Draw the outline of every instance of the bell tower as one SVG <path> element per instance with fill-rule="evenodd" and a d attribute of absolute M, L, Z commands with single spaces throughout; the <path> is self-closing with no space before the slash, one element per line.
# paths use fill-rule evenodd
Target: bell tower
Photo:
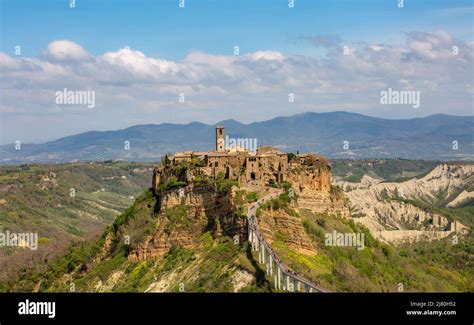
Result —
<path fill-rule="evenodd" d="M 225 127 L 220 125 L 216 127 L 216 151 L 221 152 L 225 152 Z"/>

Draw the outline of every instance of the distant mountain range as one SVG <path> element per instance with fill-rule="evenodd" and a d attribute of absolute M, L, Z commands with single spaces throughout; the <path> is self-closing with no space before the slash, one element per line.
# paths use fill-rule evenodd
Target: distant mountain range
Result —
<path fill-rule="evenodd" d="M 244 124 L 234 120 L 225 120 L 213 125 L 195 122 L 187 124 L 159 124 L 137 125 L 125 129 L 112 131 L 91 131 L 40 144 L 22 144 L 21 149 L 16 151 L 14 144 L 0 146 L 0 163 L 5 164 L 43 162 L 66 162 L 76 160 L 100 160 L 121 159 L 135 161 L 150 161 L 159 160 L 165 153 L 188 150 L 214 150 L 214 127 L 218 124 L 226 126 L 226 134 L 233 138 L 256 138 L 259 146 L 266 145 L 275 146 L 286 152 L 314 152 L 333 158 L 388 158 L 446 160 L 474 160 L 473 142 L 474 126 L 474 116 L 453 116 L 441 114 L 420 118 L 397 120 L 377 118 L 346 112 L 337 111 L 326 113 L 306 113 L 285 117 L 278 117 L 267 121 Z M 130 148 L 126 149 L 127 140 Z"/>

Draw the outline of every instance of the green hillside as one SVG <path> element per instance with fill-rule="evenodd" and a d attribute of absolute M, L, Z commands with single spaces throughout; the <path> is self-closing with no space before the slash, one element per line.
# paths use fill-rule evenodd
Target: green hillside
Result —
<path fill-rule="evenodd" d="M 452 236 L 435 242 L 421 242 L 396 246 L 386 244 L 374 239 L 367 228 L 354 222 L 337 216 L 316 214 L 306 210 L 301 210 L 297 215 L 302 221 L 305 230 L 317 248 L 317 254 L 308 256 L 297 252 L 289 247 L 283 236 L 272 243 L 272 247 L 288 265 L 291 269 L 304 276 L 330 291 L 346 291 L 353 292 L 378 291 L 391 292 L 398 291 L 398 284 L 403 284 L 403 291 L 438 292 L 445 292 L 474 291 L 474 236 L 471 231 L 468 235 L 462 236 L 455 245 Z M 325 234 L 335 231 L 339 233 L 363 233 L 365 240 L 365 249 L 359 250 L 355 247 L 344 247 L 326 246 L 325 241 Z M 464 209 L 451 209 L 451 214 L 460 220 L 464 214 Z M 279 213 L 286 213 L 282 209 Z"/>
<path fill-rule="evenodd" d="M 158 290 L 160 279 L 166 287 L 166 291 L 218 292 L 237 291 L 269 291 L 269 285 L 263 279 L 262 271 L 257 267 L 247 244 L 237 246 L 231 238 L 224 236 L 216 236 L 210 232 L 203 232 L 200 237 L 200 244 L 193 249 L 174 247 L 163 257 L 141 262 L 132 262 L 127 259 L 129 247 L 122 239 L 124 233 L 128 234 L 132 243 L 140 242 L 147 233 L 152 230 L 155 220 L 151 214 L 156 203 L 151 191 L 147 190 L 126 210 L 118 216 L 114 223 L 108 228 L 98 240 L 73 246 L 66 255 L 46 263 L 40 263 L 35 270 L 25 270 L 18 279 L 2 283 L 0 287 L 0 291 L 31 291 L 35 289 L 42 291 L 70 291 L 72 283 L 76 292 L 102 291 L 129 292 L 142 292 L 149 288 Z M 239 275 L 245 276 L 249 281 L 239 281 Z M 111 249 L 104 255 L 104 245 Z M 155 287 L 149 287 L 155 282 Z"/>
<path fill-rule="evenodd" d="M 81 163 L 48 165 L 0 166 L 0 232 L 33 232 L 38 234 L 39 246 L 36 251 L 12 247 L 0 247 L 0 263 L 3 267 L 0 279 L 7 276 L 11 269 L 14 274 L 18 268 L 33 266 L 39 261 L 62 254 L 72 241 L 81 241 L 94 238 L 113 222 L 115 216 L 128 207 L 150 182 L 152 172 L 151 165 L 132 163 Z"/>
<path fill-rule="evenodd" d="M 86 292 L 93 291 L 135 292 L 152 291 L 221 292 L 237 291 L 272 292 L 272 280 L 265 275 L 264 266 L 257 263 L 256 252 L 252 252 L 247 242 L 236 244 L 230 237 L 203 229 L 196 246 L 187 248 L 174 246 L 162 256 L 137 262 L 128 258 L 131 247 L 136 247 L 155 231 L 157 221 L 154 213 L 157 202 L 150 190 L 143 191 L 150 183 L 151 165 L 122 163 L 78 164 L 61 165 L 36 165 L 24 167 L 3 167 L 0 174 L 1 230 L 24 231 L 38 231 L 41 237 L 39 250 L 33 254 L 28 250 L 2 248 L 3 265 L 16 265 L 8 277 L 0 278 L 0 291 L 69 291 Z M 261 216 L 265 209 L 299 218 L 305 232 L 315 247 L 315 253 L 309 255 L 293 249 L 284 233 L 275 233 L 272 248 L 291 269 L 322 287 L 334 292 L 349 291 L 398 291 L 401 283 L 404 291 L 449 292 L 474 291 L 474 237 L 471 230 L 456 241 L 453 235 L 439 241 L 414 243 L 395 246 L 376 241 L 366 228 L 348 219 L 333 215 L 314 213 L 304 209 L 296 209 L 290 204 L 288 195 L 284 194 L 280 198 L 266 204 L 257 212 L 257 217 Z M 406 171 L 422 175 L 431 163 L 396 160 L 386 162 L 375 168 L 378 174 L 394 180 Z M 425 202 L 416 202 L 419 207 L 437 212 L 470 226 L 474 225 L 471 205 L 448 209 Z M 340 233 L 362 233 L 365 238 L 365 248 L 326 246 L 325 235 L 335 230 Z M 342 161 L 332 165 L 336 173 L 355 173 L 363 168 L 373 168 L 366 162 Z M 179 223 L 193 220 L 182 215 L 186 210 L 174 209 L 165 216 L 174 220 L 173 228 L 190 226 Z M 236 197 L 239 215 L 244 214 L 243 203 L 257 200 L 256 193 L 247 193 L 246 200 L 242 199 L 242 189 Z M 74 199 L 69 196 L 71 186 L 77 191 Z M 130 244 L 125 241 L 125 234 L 130 240 Z M 49 181 L 44 178 L 47 173 Z"/>
<path fill-rule="evenodd" d="M 236 245 L 231 238 L 207 232 L 200 234 L 200 244 L 193 248 L 172 247 L 170 251 L 162 257 L 136 262 L 127 259 L 129 246 L 123 242 L 123 234 L 130 235 L 132 243 L 140 242 L 145 234 L 153 230 L 154 221 L 152 212 L 156 202 L 150 191 L 146 191 L 107 229 L 99 239 L 93 242 L 76 245 L 64 256 L 40 265 L 34 270 L 27 270 L 17 279 L 2 284 L 1 291 L 70 291 L 72 283 L 77 292 L 102 291 L 128 292 L 161 291 L 216 292 L 248 291 L 273 292 L 271 277 L 266 277 L 264 267 L 256 263 L 257 257 L 250 249 L 247 243 Z M 473 276 L 474 272 L 473 256 L 474 238 L 472 233 L 462 237 L 456 245 L 451 237 L 435 242 L 422 242 L 395 247 L 375 240 L 366 228 L 346 219 L 331 215 L 321 215 L 302 210 L 298 213 L 291 209 L 292 215 L 301 218 L 305 230 L 317 248 L 317 254 L 309 255 L 302 254 L 290 248 L 285 241 L 285 236 L 281 235 L 272 243 L 272 247 L 289 267 L 322 287 L 334 292 L 398 291 L 401 283 L 404 291 L 416 291 L 429 292 L 442 291 L 453 292 L 474 290 Z M 335 231 L 345 233 L 352 232 L 365 234 L 365 249 L 359 250 L 355 247 L 334 247 L 325 245 L 325 234 Z M 279 208 L 281 213 L 288 213 L 287 195 L 265 205 L 266 209 Z M 104 247 L 109 247 L 108 251 L 104 256 Z M 248 277 L 247 283 L 241 279 Z"/>

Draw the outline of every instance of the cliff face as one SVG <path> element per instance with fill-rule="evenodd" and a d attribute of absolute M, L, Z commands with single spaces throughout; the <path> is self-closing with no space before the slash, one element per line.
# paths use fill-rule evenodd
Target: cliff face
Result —
<path fill-rule="evenodd" d="M 189 186 L 181 189 L 172 190 L 157 194 L 158 212 L 156 216 L 156 229 L 141 243 L 130 250 L 129 260 L 144 260 L 165 254 L 173 246 L 191 248 L 199 245 L 199 236 L 208 230 L 215 236 L 226 235 L 232 237 L 238 235 L 241 240 L 245 235 L 245 218 L 235 215 L 236 208 L 233 203 L 234 192 L 220 193 L 215 187 L 209 186 L 195 187 Z"/>
<path fill-rule="evenodd" d="M 300 217 L 291 216 L 283 210 L 268 210 L 263 212 L 259 218 L 259 226 L 263 235 L 270 245 L 276 240 L 282 241 L 284 243 L 290 248 L 300 253 L 308 255 L 317 254 L 315 246 L 307 234 L 302 224 Z"/>
<path fill-rule="evenodd" d="M 287 180 L 294 185 L 295 189 L 300 191 L 307 190 L 312 191 L 316 191 L 329 192 L 331 184 L 331 173 L 330 166 L 326 163 L 321 163 L 316 166 L 304 167 L 297 167 L 292 170 L 289 174 Z"/>
<path fill-rule="evenodd" d="M 335 183 L 344 188 L 356 221 L 367 226 L 378 239 L 394 243 L 402 242 L 403 240 L 412 241 L 422 238 L 435 239 L 448 236 L 452 231 L 461 231 L 465 226 L 458 222 L 452 222 L 442 215 L 438 213 L 431 212 L 415 204 L 423 204 L 433 206 L 443 207 L 457 204 L 458 201 L 470 202 L 466 189 L 472 188 L 474 181 L 474 165 L 441 164 L 425 176 L 421 178 L 415 178 L 402 182 L 387 182 L 367 176 L 363 177 L 359 183 L 353 183 L 341 181 Z"/>
<path fill-rule="evenodd" d="M 317 213 L 324 213 L 349 217 L 350 215 L 349 210 L 345 202 L 344 195 L 341 193 L 336 193 L 331 190 L 331 173 L 330 166 L 326 163 L 320 163 L 319 165 L 305 168 L 295 168 L 290 175 L 288 181 L 291 183 L 296 195 L 298 196 L 298 203 L 297 208 L 304 208 Z"/>
<path fill-rule="evenodd" d="M 452 199 L 468 184 L 474 184 L 474 165 L 450 164 L 440 164 L 425 176 L 421 178 L 415 178 L 402 182 L 383 182 L 383 180 L 372 178 L 368 176 L 364 176 L 359 183 L 353 183 L 345 181 L 337 181 L 336 183 L 344 188 L 349 195 L 354 197 L 358 196 L 361 197 L 378 198 L 397 195 L 402 198 L 418 199 L 428 201 L 434 201 L 439 199 L 441 194 L 448 200 Z"/>
<path fill-rule="evenodd" d="M 320 191 L 310 190 L 304 189 L 304 190 L 297 192 L 298 198 L 298 208 L 304 208 L 316 213 L 338 215 L 342 217 L 350 217 L 350 212 L 347 206 L 343 195 L 324 191 Z"/>

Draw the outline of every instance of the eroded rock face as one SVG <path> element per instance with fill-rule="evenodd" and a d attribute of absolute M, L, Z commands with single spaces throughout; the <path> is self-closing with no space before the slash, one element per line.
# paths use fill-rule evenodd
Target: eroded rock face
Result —
<path fill-rule="evenodd" d="M 294 189 L 300 192 L 305 190 L 308 191 L 316 191 L 329 192 L 331 185 L 331 173 L 329 165 L 325 163 L 321 163 L 320 165 L 311 167 L 301 168 L 295 168 L 288 174 L 287 180 L 293 185 Z"/>
<path fill-rule="evenodd" d="M 440 191 L 444 191 L 443 195 L 449 198 L 457 194 L 460 189 L 470 183 L 474 183 L 474 165 L 455 165 L 441 164 L 435 168 L 428 174 L 422 178 L 414 178 L 404 182 L 382 182 L 366 176 L 358 183 L 353 183 L 342 181 L 337 181 L 336 184 L 341 186 L 347 193 L 351 197 L 363 197 L 369 195 L 370 198 L 381 199 L 388 197 L 395 196 L 413 199 L 428 200 L 434 201 L 438 198 Z"/>
<path fill-rule="evenodd" d="M 464 205 L 474 201 L 474 191 L 468 191 L 464 190 L 464 191 L 460 193 L 457 197 L 447 204 L 447 207 L 452 208 L 460 207 Z"/>
<path fill-rule="evenodd" d="M 147 240 L 141 244 L 137 247 L 132 249 L 128 257 L 132 261 L 142 261 L 161 256 L 168 252 L 173 245 L 188 248 L 194 247 L 196 244 L 195 237 L 191 234 L 184 232 L 177 234 L 177 233 L 169 235 L 160 235 L 160 232 L 157 232 Z"/>
<path fill-rule="evenodd" d="M 260 229 L 263 235 L 271 245 L 273 241 L 277 240 L 281 241 L 288 245 L 289 248 L 308 255 L 316 254 L 316 248 L 306 233 L 300 218 L 291 216 L 286 213 L 282 210 L 275 211 L 273 210 L 267 210 L 262 212 L 258 220 Z"/>
<path fill-rule="evenodd" d="M 430 230 L 434 231 L 439 230 L 444 230 L 448 228 L 449 224 L 448 220 L 444 217 L 442 215 L 423 210 L 413 205 L 404 202 L 394 201 L 387 201 L 383 202 L 374 202 L 370 207 L 364 206 L 375 213 L 368 216 L 357 218 L 359 222 L 367 225 L 371 229 L 379 231 L 386 230 Z M 376 217 L 376 223 L 370 224 L 371 217 Z M 357 213 L 358 209 L 353 212 Z M 367 211 L 365 208 L 363 211 Z"/>
<path fill-rule="evenodd" d="M 303 191 L 297 192 L 298 198 L 298 203 L 297 207 L 307 209 L 313 212 L 323 214 L 327 214 L 338 215 L 342 217 L 350 217 L 350 212 L 347 206 L 343 195 L 334 195 L 329 192 L 325 191 L 319 191 L 304 189 Z"/>
<path fill-rule="evenodd" d="M 199 243 L 199 236 L 209 230 L 215 237 L 224 234 L 232 237 L 238 235 L 241 239 L 245 238 L 246 228 L 246 219 L 236 215 L 233 200 L 233 192 L 221 193 L 211 186 L 203 187 L 187 187 L 157 194 L 157 199 L 159 203 L 159 211 L 156 216 L 156 230 L 136 247 L 132 247 L 129 256 L 129 260 L 145 260 L 164 255 L 173 246 L 178 246 L 188 248 L 196 247 Z"/>
<path fill-rule="evenodd" d="M 391 231 L 376 231 L 372 232 L 375 238 L 397 245 L 402 243 L 419 241 L 423 240 L 427 241 L 438 240 L 447 237 L 452 233 L 449 231 L 433 231 L 411 230 L 393 230 Z"/>
<path fill-rule="evenodd" d="M 298 197 L 298 204 L 294 208 L 304 208 L 317 213 L 324 213 L 349 217 L 350 213 L 342 193 L 339 194 L 331 192 L 331 168 L 326 160 L 319 160 L 316 164 L 312 166 L 303 168 L 296 168 L 292 170 L 288 179 Z"/>
<path fill-rule="evenodd" d="M 449 164 L 441 164 L 435 168 L 423 178 L 414 178 L 404 182 L 385 182 L 364 176 L 359 184 L 340 181 L 335 182 L 345 189 L 345 193 L 349 200 L 352 213 L 356 221 L 363 224 L 369 228 L 376 238 L 389 242 L 396 243 L 406 240 L 411 241 L 425 238 L 430 240 L 448 236 L 452 231 L 461 232 L 466 227 L 458 222 L 451 222 L 446 218 L 439 214 L 424 210 L 412 204 L 408 200 L 416 200 L 435 204 L 439 200 L 444 200 L 448 207 L 457 203 L 456 201 L 468 200 L 463 189 L 474 183 L 474 165 Z"/>

